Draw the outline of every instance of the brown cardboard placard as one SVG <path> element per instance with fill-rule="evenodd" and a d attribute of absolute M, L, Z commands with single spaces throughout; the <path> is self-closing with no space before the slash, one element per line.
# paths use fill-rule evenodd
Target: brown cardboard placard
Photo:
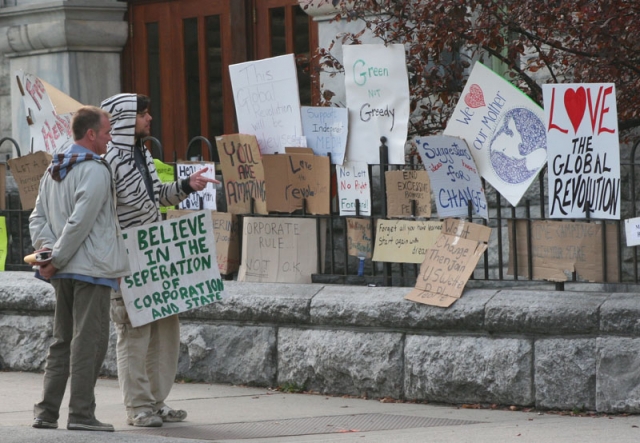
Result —
<path fill-rule="evenodd" d="M 444 224 L 442 232 L 434 244 L 427 252 L 414 288 L 405 298 L 417 302 L 440 307 L 449 307 L 462 296 L 465 285 L 488 246 L 482 239 L 489 239 L 491 228 L 455 219 L 447 219 Z M 456 232 L 453 235 L 447 232 Z"/>
<path fill-rule="evenodd" d="M 372 239 L 372 220 L 368 218 L 367 219 L 351 218 L 346 218 L 347 226 L 348 255 L 369 259 L 372 257 L 373 244 Z"/>
<path fill-rule="evenodd" d="M 434 243 L 440 234 L 443 224 L 441 221 L 430 221 L 408 220 L 395 219 L 391 220 L 379 219 L 376 224 L 376 235 L 374 245 L 373 261 L 405 263 L 423 263 L 426 252 Z"/>
<path fill-rule="evenodd" d="M 329 198 L 330 194 L 330 164 L 328 156 L 315 156 L 311 148 L 287 148 L 286 154 L 273 154 L 263 156 L 267 194 L 267 211 L 290 213 L 303 208 L 303 202 L 306 202 L 306 211 L 312 214 L 321 215 L 330 214 Z"/>
<path fill-rule="evenodd" d="M 8 160 L 8 165 L 17 185 L 23 210 L 28 210 L 34 208 L 39 189 L 40 180 L 51 162 L 52 157 L 49 153 L 42 151 L 37 152 Z"/>
<path fill-rule="evenodd" d="M 211 211 L 211 215 L 213 223 L 213 230 L 215 238 L 216 253 L 219 272 L 224 275 L 233 273 L 238 270 L 240 261 L 239 252 L 239 223 L 235 214 Z M 190 210 L 182 210 L 168 209 L 166 217 L 167 220 L 180 217 L 195 212 Z"/>
<path fill-rule="evenodd" d="M 244 217 L 243 224 L 242 247 L 242 261 L 238 275 L 238 281 L 258 282 L 311 283 L 311 275 L 318 272 L 318 260 L 316 226 L 317 220 L 309 218 L 286 218 Z"/>
<path fill-rule="evenodd" d="M 431 216 L 431 190 L 429 177 L 427 171 L 423 170 L 397 170 L 385 172 L 387 207 L 387 217 L 409 217 L 414 216 L 427 218 Z M 412 201 L 415 201 L 415 213 L 412 213 Z"/>
<path fill-rule="evenodd" d="M 254 202 L 254 214 L 267 214 L 265 177 L 262 159 L 257 140 L 255 135 L 237 134 L 230 134 L 216 137 L 216 144 L 219 155 L 224 184 L 225 196 L 227 204 L 227 212 L 234 214 L 246 214 L 250 213 L 252 198 Z"/>
<path fill-rule="evenodd" d="M 467 239 L 477 240 L 478 241 L 487 243 L 490 239 L 491 229 L 485 226 L 451 218 L 449 218 L 444 220 L 443 225 L 443 233 L 458 236 Z"/>
<path fill-rule="evenodd" d="M 529 248 L 526 236 L 531 236 L 532 262 L 533 280 L 567 281 L 574 270 L 583 279 L 593 282 L 604 282 L 602 250 L 606 247 L 607 260 L 607 282 L 618 282 L 618 269 L 619 246 L 617 239 L 617 227 L 613 224 L 606 224 L 606 242 L 603 243 L 601 223 L 572 222 L 564 221 L 536 220 L 529 222 L 525 220 L 517 220 L 515 226 L 518 276 L 529 279 Z M 514 275 L 514 246 L 509 247 L 509 260 L 508 275 Z M 509 244 L 514 245 L 513 236 L 513 223 L 510 219 L 508 225 Z M 530 225 L 531 232 L 528 231 Z"/>

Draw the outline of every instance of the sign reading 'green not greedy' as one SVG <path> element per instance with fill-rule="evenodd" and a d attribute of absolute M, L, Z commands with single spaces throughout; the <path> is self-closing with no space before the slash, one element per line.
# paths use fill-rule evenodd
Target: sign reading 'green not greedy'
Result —
<path fill-rule="evenodd" d="M 197 211 L 182 217 L 124 230 L 123 235 L 129 258 L 131 274 L 123 279 L 121 283 L 124 302 L 132 324 L 135 328 L 159 319 L 218 301 L 225 297 L 223 283 L 217 265 L 213 226 L 210 211 Z"/>

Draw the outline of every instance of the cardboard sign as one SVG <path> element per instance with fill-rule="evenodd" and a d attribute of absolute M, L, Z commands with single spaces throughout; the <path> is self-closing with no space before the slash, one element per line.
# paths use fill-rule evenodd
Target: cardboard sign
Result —
<path fill-rule="evenodd" d="M 346 218 L 347 226 L 347 233 L 348 255 L 368 259 L 372 258 L 373 245 L 372 238 L 372 223 L 371 219 Z"/>
<path fill-rule="evenodd" d="M 343 53 L 345 73 L 345 91 L 347 107 L 349 111 L 349 126 L 347 160 L 353 162 L 364 162 L 370 164 L 380 164 L 380 139 L 383 135 L 387 139 L 388 157 L 385 161 L 391 164 L 405 164 L 405 145 L 407 138 L 410 109 L 410 98 L 404 45 L 400 44 L 361 44 L 343 46 Z"/>
<path fill-rule="evenodd" d="M 302 106 L 301 110 L 302 126 L 308 145 L 316 155 L 331 155 L 331 164 L 342 164 L 344 160 L 348 131 L 348 111 L 346 108 L 330 107 L 312 107 Z"/>
<path fill-rule="evenodd" d="M 415 288 L 407 295 L 405 299 L 440 307 L 449 307 L 460 298 L 467 281 L 472 274 L 481 256 L 487 248 L 487 242 L 491 232 L 491 228 L 455 219 L 446 219 L 443 225 L 442 232 L 434 244 L 427 252 L 420 269 Z"/>
<path fill-rule="evenodd" d="M 236 215 L 227 213 L 211 211 L 211 216 L 213 223 L 213 231 L 215 238 L 215 245 L 217 256 L 217 263 L 220 274 L 225 275 L 238 271 L 240 261 L 239 234 L 239 224 Z M 178 210 L 168 209 L 166 219 L 168 220 L 181 217 L 192 213 L 194 211 L 184 210 Z"/>
<path fill-rule="evenodd" d="M 618 259 L 619 253 L 616 229 L 615 225 L 606 224 L 606 240 L 603 244 L 602 224 L 590 223 L 535 220 L 531 222 L 531 232 L 528 232 L 528 222 L 524 220 L 516 221 L 517 257 L 518 276 L 529 279 L 529 249 L 526 237 L 531 236 L 531 247 L 533 278 L 537 280 L 543 279 L 553 281 L 567 281 L 574 270 L 580 278 L 593 282 L 604 282 L 602 249 L 606 246 L 607 264 L 607 282 L 618 282 Z M 508 248 L 510 252 L 508 274 L 514 275 L 514 246 Z M 508 220 L 508 232 L 510 245 L 514 245 L 512 220 Z"/>
<path fill-rule="evenodd" d="M 4 271 L 5 267 L 6 259 L 8 255 L 8 237 L 6 225 L 6 219 L 4 216 L 0 216 L 0 271 Z"/>
<path fill-rule="evenodd" d="M 416 139 L 417 148 L 431 181 L 439 217 L 466 217 L 469 212 L 469 205 L 472 204 L 473 212 L 478 215 L 488 220 L 488 207 L 482 183 L 472 156 L 466 142 L 461 138 L 449 136 L 430 136 Z"/>
<path fill-rule="evenodd" d="M 346 162 L 342 165 L 336 165 L 337 185 L 339 201 L 339 210 L 341 216 L 348 215 L 361 215 L 366 216 L 371 215 L 371 192 L 369 179 L 368 166 L 366 163 L 358 162 Z"/>
<path fill-rule="evenodd" d="M 552 84 L 543 85 L 543 90 L 549 158 L 548 174 L 549 218 L 584 218 L 588 205 L 590 217 L 604 219 L 620 219 L 620 159 L 615 85 L 611 83 L 599 84 Z"/>
<path fill-rule="evenodd" d="M 474 67 L 443 135 L 458 136 L 467 142 L 480 174 L 510 202 L 515 207 L 545 165 L 547 158 L 547 143 L 543 110 L 527 96 L 505 79 L 479 62 L 475 62 Z"/>
<path fill-rule="evenodd" d="M 220 161 L 224 183 L 227 206 L 227 211 L 234 214 L 245 214 L 250 213 L 252 199 L 254 203 L 254 212 L 260 214 L 267 214 L 265 178 L 261 155 L 255 135 L 236 134 L 216 136 L 216 144 Z"/>
<path fill-rule="evenodd" d="M 19 90 L 22 96 L 25 107 L 27 121 L 30 129 L 30 152 L 43 151 L 51 154 L 55 153 L 73 141 L 73 137 L 70 124 L 72 114 L 83 105 L 56 88 L 34 75 L 19 70 L 15 73 Z"/>
<path fill-rule="evenodd" d="M 630 247 L 640 245 L 640 217 L 625 220 L 625 230 L 627 246 Z"/>
<path fill-rule="evenodd" d="M 267 191 L 267 211 L 290 213 L 303 208 L 303 204 L 306 204 L 306 211 L 312 214 L 319 214 L 324 215 L 330 213 L 330 165 L 328 157 L 316 156 L 310 148 L 286 148 L 286 154 L 265 155 L 262 160 L 264 165 L 265 177 Z"/>
<path fill-rule="evenodd" d="M 216 204 L 216 189 L 213 183 L 207 183 L 206 187 L 200 191 L 194 192 L 188 195 L 188 197 L 179 204 L 178 208 L 195 210 L 206 209 L 214 211 L 217 209 Z M 204 168 L 209 168 L 202 175 L 215 180 L 215 163 L 211 162 L 198 162 L 180 161 L 176 163 L 177 175 L 178 179 L 186 179 L 192 174 Z"/>
<path fill-rule="evenodd" d="M 229 66 L 239 133 L 255 135 L 262 154 L 273 154 L 279 152 L 285 153 L 285 147 L 298 146 L 297 138 L 303 135 L 300 112 L 300 102 L 298 90 L 297 71 L 293 54 L 286 55 L 236 64 Z"/>
<path fill-rule="evenodd" d="M 124 301 L 127 312 L 134 327 L 222 300 L 226 296 L 217 263 L 212 220 L 210 211 L 190 211 L 190 213 L 178 218 L 123 230 L 123 236 L 128 253 L 131 275 L 122 279 L 121 287 Z"/>
<path fill-rule="evenodd" d="M 316 225 L 316 219 L 288 218 L 266 218 L 244 217 L 243 224 L 242 249 L 242 261 L 238 275 L 238 281 L 259 282 L 304 283 L 311 283 L 311 275 L 318 272 L 318 263 Z"/>
<path fill-rule="evenodd" d="M 34 209 L 39 189 L 40 180 L 51 163 L 52 156 L 45 151 L 40 151 L 33 154 L 29 154 L 8 160 L 9 167 L 18 187 L 22 208 L 23 210 Z"/>
<path fill-rule="evenodd" d="M 433 245 L 440 233 L 443 225 L 441 221 L 420 221 L 398 220 L 389 220 L 379 219 L 376 224 L 376 234 L 373 260 L 376 261 L 406 263 L 422 263 L 428 249 Z"/>
<path fill-rule="evenodd" d="M 159 179 L 161 183 L 169 183 L 174 181 L 175 173 L 174 166 L 164 163 L 158 159 L 153 159 L 154 164 Z M 166 213 L 168 208 L 161 205 L 160 210 L 161 213 Z"/>
<path fill-rule="evenodd" d="M 0 163 L 0 210 L 6 209 L 6 202 L 5 198 L 7 186 L 6 183 L 6 163 Z"/>
<path fill-rule="evenodd" d="M 385 172 L 387 207 L 387 216 L 391 218 L 394 217 L 425 217 L 427 218 L 431 216 L 431 190 L 429 177 L 426 171 L 422 170 L 397 170 Z"/>

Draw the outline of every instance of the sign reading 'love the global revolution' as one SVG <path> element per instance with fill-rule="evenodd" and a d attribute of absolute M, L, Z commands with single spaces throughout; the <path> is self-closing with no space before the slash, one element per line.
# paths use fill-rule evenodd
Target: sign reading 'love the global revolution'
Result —
<path fill-rule="evenodd" d="M 620 165 L 615 84 L 555 84 L 543 85 L 543 93 L 546 123 L 549 164 L 548 168 L 549 208 L 551 218 L 584 218 L 588 212 L 592 218 L 620 219 Z"/>

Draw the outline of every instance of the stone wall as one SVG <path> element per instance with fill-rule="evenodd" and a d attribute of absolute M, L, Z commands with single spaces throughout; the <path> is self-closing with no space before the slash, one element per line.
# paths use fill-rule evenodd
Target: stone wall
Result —
<path fill-rule="evenodd" d="M 640 412 L 640 298 L 636 293 L 494 289 L 466 289 L 464 296 L 449 309 L 436 308 L 403 300 L 408 288 L 265 284 L 226 282 L 228 300 L 182 314 L 181 347 L 179 377 L 203 382 L 274 386 L 290 384 L 326 394 L 392 398 L 450 403 L 482 403 L 553 409 L 582 409 L 606 412 Z M 51 335 L 54 300 L 52 287 L 23 272 L 0 272 L 0 365 L 3 370 L 42 371 Z M 115 337 L 113 333 L 102 374 L 116 376 Z"/>

